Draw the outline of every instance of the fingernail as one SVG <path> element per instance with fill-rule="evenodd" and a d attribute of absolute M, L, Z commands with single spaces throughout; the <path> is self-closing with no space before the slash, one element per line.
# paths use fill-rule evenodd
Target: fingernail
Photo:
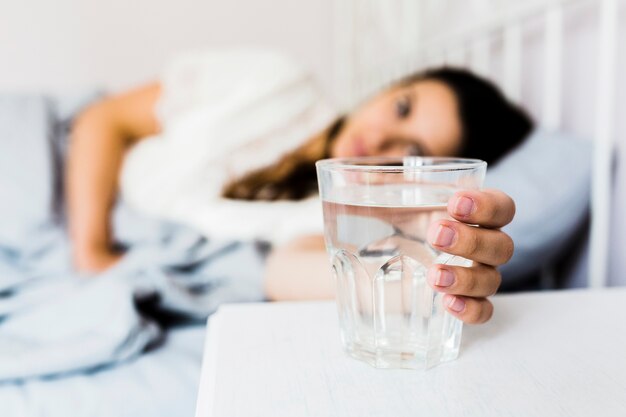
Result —
<path fill-rule="evenodd" d="M 442 287 L 447 287 L 453 284 L 455 280 L 454 274 L 450 271 L 445 269 L 434 268 L 428 271 L 430 272 L 426 275 L 428 280 L 431 285 Z"/>
<path fill-rule="evenodd" d="M 464 196 L 460 196 L 462 197 L 457 198 L 456 203 L 454 207 L 454 214 L 458 216 L 466 217 L 472 214 L 475 209 L 474 201 L 470 198 Z"/>
<path fill-rule="evenodd" d="M 455 231 L 451 228 L 446 226 L 440 225 L 437 231 L 433 244 L 440 247 L 446 247 L 451 245 L 454 239 L 455 235 Z"/>
<path fill-rule="evenodd" d="M 466 304 L 465 301 L 457 297 L 453 296 L 448 296 L 446 303 L 446 306 L 451 310 L 458 313 L 462 312 L 464 309 Z"/>

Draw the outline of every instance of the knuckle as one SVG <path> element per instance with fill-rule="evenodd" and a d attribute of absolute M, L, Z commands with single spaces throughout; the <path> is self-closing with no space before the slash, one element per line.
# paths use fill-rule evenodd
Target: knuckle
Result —
<path fill-rule="evenodd" d="M 479 324 L 484 323 L 491 319 L 493 312 L 493 305 L 488 300 L 484 299 L 480 299 L 474 301 L 471 306 L 471 308 L 467 308 L 466 313 L 463 318 L 463 321 L 469 324 Z"/>
<path fill-rule="evenodd" d="M 502 248 L 502 254 L 503 262 L 501 263 L 505 263 L 509 261 L 512 257 L 514 253 L 514 243 L 511 237 L 505 234 L 504 233 L 505 238 L 501 248 Z"/>
<path fill-rule="evenodd" d="M 472 302 L 472 306 L 468 305 L 465 314 L 462 320 L 469 324 L 477 324 L 481 322 L 482 310 L 482 306 L 479 304 L 477 305 Z"/>
<path fill-rule="evenodd" d="M 515 201 L 509 196 L 507 196 L 511 207 L 511 211 L 510 215 L 509 222 L 513 219 L 516 213 L 517 208 L 516 207 Z"/>
<path fill-rule="evenodd" d="M 486 205 L 488 213 L 486 213 L 493 224 L 501 227 L 511 222 L 515 215 L 516 209 L 514 200 L 507 194 L 499 190 L 494 189 L 490 189 L 485 191 L 489 197 L 488 202 Z"/>
<path fill-rule="evenodd" d="M 495 274 L 494 278 L 493 283 L 494 286 L 490 295 L 495 295 L 500 287 L 502 282 L 502 277 L 500 272 L 494 268 Z"/>
<path fill-rule="evenodd" d="M 495 213 L 501 224 L 503 226 L 511 222 L 515 215 L 516 209 L 514 200 L 509 196 L 503 193 L 500 194 L 505 198 L 499 200 L 502 204 L 496 204 L 495 207 L 496 208 Z"/>
<path fill-rule="evenodd" d="M 470 257 L 474 257 L 480 250 L 480 239 L 478 235 L 477 230 L 467 230 L 464 248 L 464 252 Z"/>
<path fill-rule="evenodd" d="M 473 294 L 476 289 L 477 285 L 475 270 L 471 268 L 462 268 L 463 273 L 459 274 L 461 277 L 463 290 L 468 294 Z"/>
<path fill-rule="evenodd" d="M 483 323 L 488 321 L 492 318 L 493 314 L 493 305 L 488 301 L 484 303 L 482 310 L 483 313 L 480 318 L 480 323 Z"/>
<path fill-rule="evenodd" d="M 502 214 L 500 205 L 494 202 L 491 204 L 489 204 L 489 208 L 488 213 L 486 213 L 489 219 L 499 219 Z"/>

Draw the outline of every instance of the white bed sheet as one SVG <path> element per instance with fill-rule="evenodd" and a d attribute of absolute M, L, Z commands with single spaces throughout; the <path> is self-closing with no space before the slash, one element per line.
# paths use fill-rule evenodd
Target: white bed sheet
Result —
<path fill-rule="evenodd" d="M 34 380 L 18 384 L 0 384 L 0 416 L 5 417 L 36 417 L 40 416 L 53 417 L 80 417 L 87 416 L 126 417 L 193 416 L 201 365 L 205 330 L 205 326 L 195 326 L 178 329 L 170 332 L 164 345 L 132 361 L 112 368 L 90 373 L 43 380 Z"/>

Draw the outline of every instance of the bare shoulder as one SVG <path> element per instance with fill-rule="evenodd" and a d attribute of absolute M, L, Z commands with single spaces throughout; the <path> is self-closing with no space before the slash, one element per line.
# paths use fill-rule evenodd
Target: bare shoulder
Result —
<path fill-rule="evenodd" d="M 160 128 L 154 109 L 161 93 L 161 85 L 157 82 L 152 82 L 141 86 L 108 96 L 86 108 L 77 120 L 76 124 L 86 123 L 91 124 L 101 121 L 114 126 L 130 140 L 135 140 L 158 133 Z"/>

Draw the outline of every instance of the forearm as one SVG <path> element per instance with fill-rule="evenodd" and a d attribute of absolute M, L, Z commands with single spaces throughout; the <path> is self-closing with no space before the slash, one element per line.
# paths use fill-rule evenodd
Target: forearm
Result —
<path fill-rule="evenodd" d="M 111 246 L 111 238 L 109 214 L 115 198 L 118 175 L 127 141 L 121 129 L 113 122 L 105 103 L 100 103 L 86 110 L 77 120 L 72 131 L 68 157 L 66 180 L 69 232 L 74 245 L 75 262 L 79 268 L 88 254 L 94 251 L 109 251 Z"/>
<path fill-rule="evenodd" d="M 121 167 L 124 154 L 129 147 L 141 139 L 158 132 L 158 123 L 153 110 L 160 93 L 160 87 L 157 82 L 104 100 L 92 106 L 82 113 L 73 126 L 69 151 L 66 176 L 66 194 L 68 211 L 69 233 L 74 245 L 74 259 L 78 269 L 93 272 L 105 269 L 117 259 L 111 248 L 110 212 L 116 198 L 118 175 Z"/>
<path fill-rule="evenodd" d="M 330 299 L 334 298 L 335 291 L 328 257 L 323 245 L 323 240 L 321 235 L 299 239 L 287 245 L 274 249 L 268 258 L 266 266 L 266 272 L 265 289 L 267 297 L 272 300 L 309 300 Z"/>

